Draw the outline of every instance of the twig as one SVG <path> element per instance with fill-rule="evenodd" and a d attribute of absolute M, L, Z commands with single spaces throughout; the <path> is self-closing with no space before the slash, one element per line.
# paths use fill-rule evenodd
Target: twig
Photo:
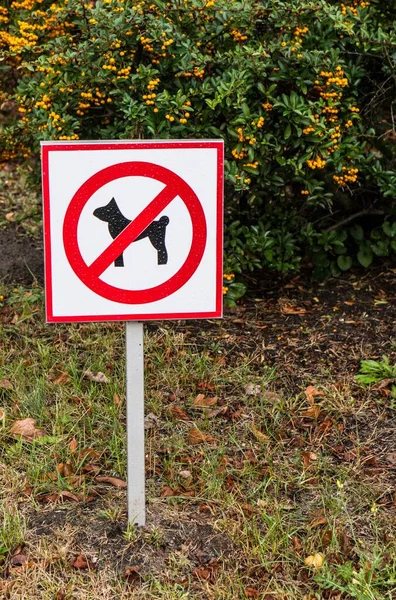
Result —
<path fill-rule="evenodd" d="M 337 229 L 342 226 L 347 224 L 352 221 L 362 216 L 373 215 L 384 215 L 386 211 L 380 210 L 373 210 L 367 209 L 369 210 L 363 210 L 350 216 L 335 224 L 326 229 L 325 232 L 330 232 Z"/>

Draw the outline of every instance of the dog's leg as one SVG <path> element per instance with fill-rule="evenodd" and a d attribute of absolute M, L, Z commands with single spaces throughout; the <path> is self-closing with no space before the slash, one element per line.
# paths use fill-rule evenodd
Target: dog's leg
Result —
<path fill-rule="evenodd" d="M 158 222 L 154 222 L 150 225 L 151 230 L 148 234 L 150 241 L 153 246 L 157 251 L 157 265 L 163 265 L 167 264 L 168 258 L 168 254 L 166 249 L 165 242 L 166 228 L 169 222 L 169 218 L 167 216 L 163 216 Z"/>
<path fill-rule="evenodd" d="M 124 267 L 123 253 L 122 255 L 118 256 L 114 262 L 114 266 L 117 267 Z"/>

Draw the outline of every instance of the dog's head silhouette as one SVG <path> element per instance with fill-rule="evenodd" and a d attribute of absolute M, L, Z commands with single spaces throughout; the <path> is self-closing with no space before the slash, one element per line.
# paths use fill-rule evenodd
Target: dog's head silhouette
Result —
<path fill-rule="evenodd" d="M 121 214 L 117 204 L 113 197 L 108 204 L 102 207 L 100 207 L 94 210 L 93 215 L 99 219 L 106 222 Z"/>

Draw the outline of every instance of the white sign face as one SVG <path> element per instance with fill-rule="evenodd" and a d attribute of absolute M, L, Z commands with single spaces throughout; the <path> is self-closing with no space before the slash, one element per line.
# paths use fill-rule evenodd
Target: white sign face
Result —
<path fill-rule="evenodd" d="M 42 162 L 45 246 L 46 312 L 48 322 L 172 319 L 222 317 L 222 233 L 223 211 L 223 141 L 194 141 L 42 142 Z"/>

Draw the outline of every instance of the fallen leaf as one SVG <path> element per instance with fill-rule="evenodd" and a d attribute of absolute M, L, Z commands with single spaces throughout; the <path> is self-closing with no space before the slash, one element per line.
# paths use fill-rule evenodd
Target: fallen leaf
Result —
<path fill-rule="evenodd" d="M 80 500 L 76 495 L 66 490 L 59 493 L 55 492 L 51 494 L 44 494 L 39 496 L 38 499 L 39 501 L 48 503 L 55 503 L 61 500 L 63 501 L 70 500 L 75 502 L 79 502 Z"/>
<path fill-rule="evenodd" d="M 310 528 L 313 529 L 321 525 L 323 525 L 327 524 L 327 519 L 323 517 L 315 519 L 310 523 Z"/>
<path fill-rule="evenodd" d="M 140 571 L 141 567 L 137 565 L 133 565 L 135 566 L 130 566 L 125 568 L 124 573 L 124 578 L 127 582 L 131 583 L 135 583 L 141 579 L 141 576 Z"/>
<path fill-rule="evenodd" d="M 45 436 L 44 432 L 36 427 L 36 420 L 29 418 L 24 419 L 15 421 L 11 429 L 11 433 L 16 436 L 22 436 L 26 442 L 31 442 L 37 438 Z"/>
<path fill-rule="evenodd" d="M 189 416 L 186 413 L 186 412 L 176 405 L 170 405 L 167 410 L 171 413 L 172 416 L 179 420 L 190 420 Z"/>
<path fill-rule="evenodd" d="M 121 400 L 120 401 L 120 396 L 116 393 L 114 393 L 113 400 L 115 406 L 118 406 L 119 405 Z"/>
<path fill-rule="evenodd" d="M 312 404 L 302 415 L 304 417 L 316 419 L 320 416 L 321 412 L 320 406 L 316 404 Z"/>
<path fill-rule="evenodd" d="M 215 408 L 207 412 L 205 416 L 208 418 L 213 418 L 219 416 L 226 416 L 230 415 L 230 407 L 226 406 L 222 406 L 222 407 Z"/>
<path fill-rule="evenodd" d="M 84 371 L 84 377 L 90 380 L 91 381 L 99 383 L 109 383 L 109 380 L 104 373 L 100 372 L 97 372 L 96 374 L 89 370 Z"/>
<path fill-rule="evenodd" d="M 191 471 L 187 470 L 183 470 L 179 472 L 179 475 L 184 479 L 189 479 L 192 475 Z"/>
<path fill-rule="evenodd" d="M 302 546 L 301 542 L 297 536 L 295 536 L 291 539 L 293 540 L 293 545 L 296 552 L 300 552 L 302 550 Z"/>
<path fill-rule="evenodd" d="M 71 453 L 74 454 L 76 452 L 78 444 L 76 439 L 74 436 L 69 444 L 69 448 Z"/>
<path fill-rule="evenodd" d="M 7 379 L 0 379 L 0 388 L 5 389 L 12 390 L 13 388 L 13 386 L 11 382 Z"/>
<path fill-rule="evenodd" d="M 212 437 L 212 436 L 200 431 L 198 428 L 194 427 L 188 430 L 188 440 L 191 445 L 195 445 L 200 444 L 206 442 L 212 442 L 217 441 L 216 438 Z"/>
<path fill-rule="evenodd" d="M 212 391 L 212 393 L 215 389 L 215 388 L 214 384 L 207 382 L 201 382 L 197 384 L 197 389 L 201 391 Z"/>
<path fill-rule="evenodd" d="M 194 408 L 195 407 L 210 407 L 216 404 L 218 400 L 218 397 L 207 397 L 206 398 L 204 394 L 199 394 L 195 399 L 193 403 Z"/>
<path fill-rule="evenodd" d="M 322 543 L 325 548 L 326 548 L 331 544 L 333 537 L 333 535 L 332 530 L 328 529 L 324 532 L 324 533 L 322 537 Z"/>
<path fill-rule="evenodd" d="M 301 315 L 302 315 L 307 313 L 307 309 L 301 307 L 297 307 L 290 303 L 286 303 L 281 306 L 280 311 L 282 314 Z"/>
<path fill-rule="evenodd" d="M 60 385 L 68 383 L 72 380 L 71 379 L 67 372 L 62 372 L 55 378 L 52 381 L 53 385 L 54 384 Z"/>
<path fill-rule="evenodd" d="M 245 593 L 248 598 L 257 598 L 259 595 L 259 591 L 255 588 L 249 586 L 245 588 Z"/>
<path fill-rule="evenodd" d="M 176 495 L 176 493 L 173 489 L 168 486 L 164 486 L 164 487 L 161 492 L 161 497 L 171 497 Z"/>
<path fill-rule="evenodd" d="M 324 393 L 313 386 L 309 386 L 305 389 L 305 393 L 308 403 L 312 406 L 315 402 L 315 396 L 322 396 L 325 394 Z"/>
<path fill-rule="evenodd" d="M 304 563 L 308 566 L 312 566 L 316 569 L 318 569 L 322 567 L 324 562 L 324 555 L 321 553 L 316 553 L 316 554 L 308 556 L 304 561 Z"/>
<path fill-rule="evenodd" d="M 83 554 L 79 554 L 75 559 L 72 565 L 75 569 L 88 569 L 89 567 L 89 563 L 87 559 Z"/>
<path fill-rule="evenodd" d="M 255 424 L 253 420 L 251 428 L 252 432 L 256 439 L 258 441 L 261 443 L 266 443 L 271 439 L 267 435 L 263 433 L 255 427 Z"/>
<path fill-rule="evenodd" d="M 261 386 L 257 384 L 252 383 L 248 383 L 245 387 L 245 391 L 246 395 L 251 396 L 256 396 L 260 394 L 261 392 Z"/>
<path fill-rule="evenodd" d="M 121 488 L 126 488 L 127 486 L 127 482 L 121 479 L 116 477 L 106 476 L 97 476 L 94 480 L 100 483 L 107 483 L 114 486 L 114 487 Z"/>
<path fill-rule="evenodd" d="M 100 471 L 100 467 L 101 466 L 90 463 L 89 463 L 82 468 L 83 473 L 90 474 L 94 474 L 99 472 Z"/>
<path fill-rule="evenodd" d="M 195 568 L 192 573 L 193 575 L 199 579 L 204 580 L 208 580 L 210 577 L 211 573 L 209 569 L 205 568 Z"/>
<path fill-rule="evenodd" d="M 5 214 L 5 219 L 10 222 L 14 221 L 15 219 L 15 213 L 13 212 L 9 212 Z"/>
<path fill-rule="evenodd" d="M 10 564 L 13 566 L 21 566 L 27 563 L 28 560 L 26 555 L 22 553 L 17 553 L 12 556 L 10 560 Z"/>
<path fill-rule="evenodd" d="M 80 500 L 80 498 L 74 494 L 66 490 L 62 490 L 58 495 L 59 500 L 65 501 L 66 500 L 70 500 L 75 502 L 79 502 Z"/>
<path fill-rule="evenodd" d="M 304 451 L 302 452 L 304 468 L 309 468 L 312 462 L 317 460 L 318 459 L 318 455 L 313 452 L 308 451 Z"/>

